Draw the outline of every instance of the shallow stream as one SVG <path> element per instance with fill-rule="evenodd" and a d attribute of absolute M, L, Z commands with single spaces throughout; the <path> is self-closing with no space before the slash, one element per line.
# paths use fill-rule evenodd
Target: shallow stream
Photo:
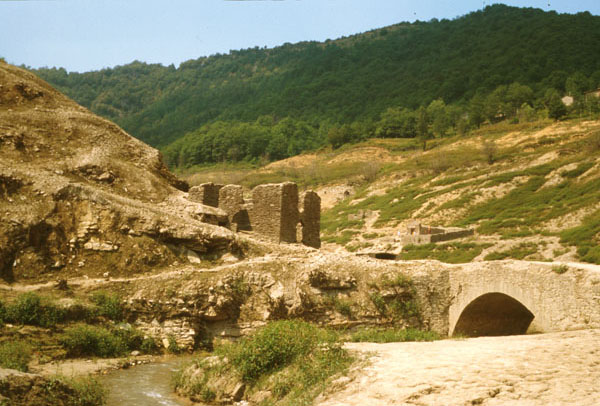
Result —
<path fill-rule="evenodd" d="M 166 358 L 153 363 L 141 365 L 126 369 L 115 371 L 101 378 L 102 382 L 109 391 L 107 402 L 107 406 L 184 406 L 189 404 L 182 399 L 175 396 L 172 391 L 170 383 L 172 374 L 183 363 L 189 358 L 185 357 L 174 357 L 172 358 Z"/>

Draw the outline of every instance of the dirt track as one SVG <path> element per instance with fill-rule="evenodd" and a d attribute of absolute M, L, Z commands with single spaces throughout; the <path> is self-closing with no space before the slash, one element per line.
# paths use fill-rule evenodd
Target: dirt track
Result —
<path fill-rule="evenodd" d="M 523 336 L 473 338 L 461 340 L 447 340 L 430 343 L 348 344 L 349 349 L 374 353 L 371 364 L 365 367 L 345 389 L 317 402 L 320 406 L 347 405 L 365 406 L 370 405 L 426 405 L 430 406 L 483 405 L 554 406 L 563 405 L 600 406 L 600 330 L 581 331 Z"/>

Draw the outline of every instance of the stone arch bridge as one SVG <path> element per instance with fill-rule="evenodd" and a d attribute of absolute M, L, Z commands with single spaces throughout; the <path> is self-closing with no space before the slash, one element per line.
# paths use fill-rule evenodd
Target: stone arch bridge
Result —
<path fill-rule="evenodd" d="M 549 332 L 593 328 L 600 328 L 600 267 L 586 264 L 570 264 L 566 272 L 560 273 L 559 264 L 553 264 L 519 261 L 492 261 L 494 262 L 474 263 L 449 269 L 450 305 L 448 309 L 448 334 L 472 336 L 523 334 L 527 332 Z"/>

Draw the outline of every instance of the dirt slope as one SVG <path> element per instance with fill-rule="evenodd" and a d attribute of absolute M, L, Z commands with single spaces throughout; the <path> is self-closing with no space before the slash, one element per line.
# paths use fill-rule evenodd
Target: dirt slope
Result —
<path fill-rule="evenodd" d="M 182 198 L 187 186 L 167 170 L 158 151 L 133 138 L 113 123 L 96 116 L 67 98 L 33 75 L 0 61 L 0 277 L 6 280 L 52 278 L 67 275 L 137 272 L 185 258 L 188 249 L 203 253 L 230 250 L 235 245 L 233 235 L 227 230 L 200 222 L 212 211 L 200 205 L 191 205 Z M 171 245 L 176 242 L 180 248 Z"/>

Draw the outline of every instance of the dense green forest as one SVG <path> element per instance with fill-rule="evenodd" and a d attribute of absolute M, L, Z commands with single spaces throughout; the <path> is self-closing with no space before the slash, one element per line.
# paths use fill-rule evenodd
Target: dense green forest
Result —
<path fill-rule="evenodd" d="M 425 146 L 428 137 L 465 132 L 486 122 L 504 119 L 533 120 L 542 115 L 559 118 L 565 115 L 598 112 L 597 103 L 582 95 L 600 85 L 600 18 L 586 12 L 573 15 L 494 5 L 453 20 L 403 23 L 336 40 L 287 44 L 271 49 L 257 47 L 188 61 L 176 68 L 138 62 L 94 72 L 70 73 L 61 68 L 39 69 L 34 72 L 92 111 L 117 122 L 133 135 L 163 150 L 170 165 L 184 167 L 196 164 L 232 160 L 280 159 L 330 143 L 333 147 L 367 137 L 421 137 Z M 568 111 L 559 101 L 565 93 L 575 96 L 576 103 Z"/>

